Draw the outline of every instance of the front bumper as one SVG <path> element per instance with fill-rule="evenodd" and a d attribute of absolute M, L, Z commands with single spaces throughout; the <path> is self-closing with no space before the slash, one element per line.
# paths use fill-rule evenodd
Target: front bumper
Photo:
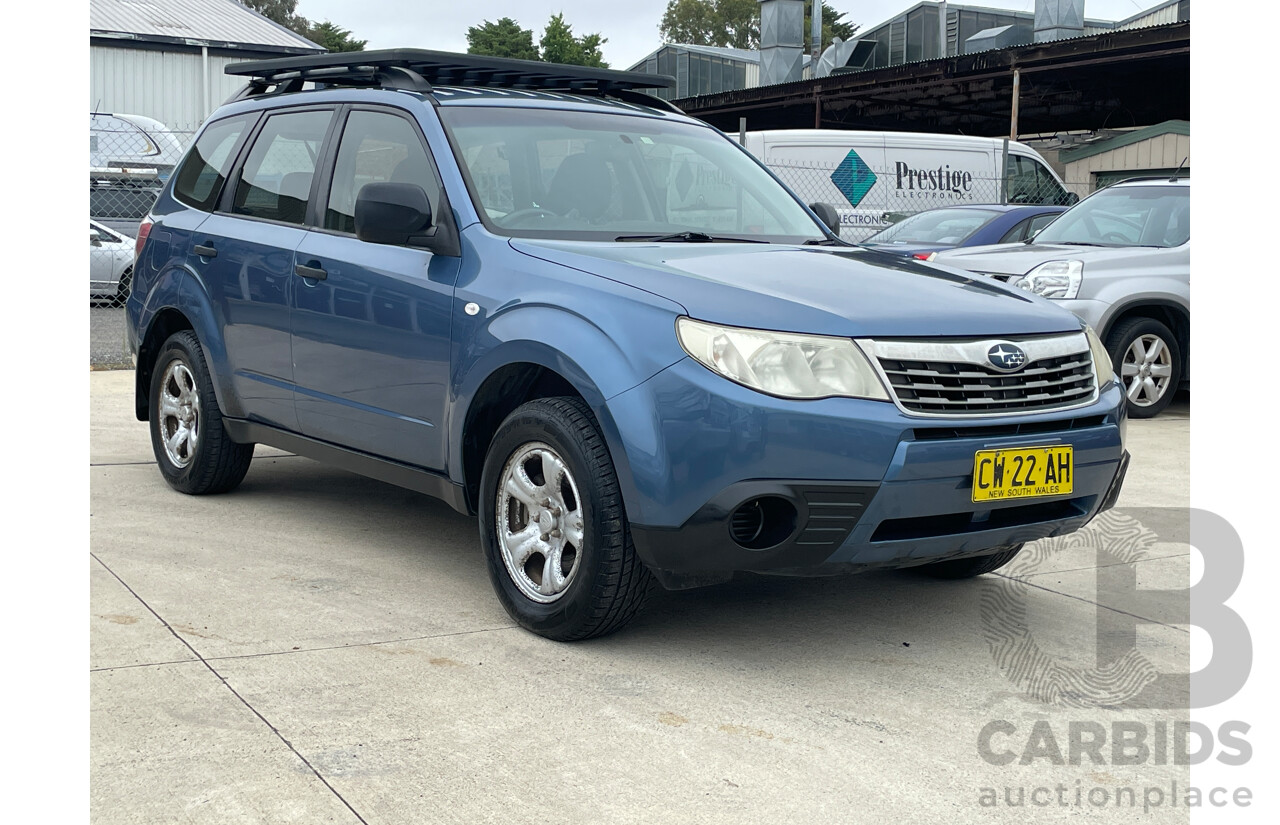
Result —
<path fill-rule="evenodd" d="M 841 398 L 799 402 L 769 397 L 722 379 L 687 358 L 608 402 L 615 456 L 637 553 L 651 569 L 693 576 L 712 571 L 761 570 L 796 573 L 911 566 L 1075 531 L 1115 500 L 1125 463 L 1123 394 L 1115 383 L 1103 389 L 1095 403 L 1067 411 L 998 418 L 926 419 L 907 416 L 890 403 Z M 1030 501 L 977 505 L 971 501 L 973 457 L 977 450 L 1070 443 L 1076 456 L 1073 494 Z M 756 549 L 745 548 L 730 535 L 732 514 L 741 504 L 762 496 L 781 498 L 794 509 L 794 522 L 783 541 Z"/>

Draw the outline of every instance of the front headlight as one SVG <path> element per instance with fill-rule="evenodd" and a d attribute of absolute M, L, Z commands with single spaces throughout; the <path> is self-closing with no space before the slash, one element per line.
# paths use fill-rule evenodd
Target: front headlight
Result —
<path fill-rule="evenodd" d="M 1113 380 L 1115 374 L 1111 357 L 1098 336 L 1091 326 L 1085 325 L 1084 329 L 1089 345 L 1092 357 L 1097 384 L 1100 389 Z"/>
<path fill-rule="evenodd" d="M 677 335 L 683 349 L 693 358 L 724 377 L 755 390 L 784 398 L 809 399 L 842 396 L 889 401 L 887 392 L 865 356 L 850 339 L 753 330 L 722 326 L 680 317 L 677 322 Z"/>
<path fill-rule="evenodd" d="M 1050 261 L 1037 266 L 1012 285 L 1046 298 L 1059 299 L 1072 299 L 1077 297 L 1083 277 L 1083 262 L 1074 261 Z"/>

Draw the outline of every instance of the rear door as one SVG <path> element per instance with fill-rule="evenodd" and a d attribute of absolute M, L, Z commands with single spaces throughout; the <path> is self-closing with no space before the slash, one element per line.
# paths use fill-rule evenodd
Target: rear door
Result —
<path fill-rule="evenodd" d="M 360 187 L 373 182 L 413 183 L 426 190 L 435 221 L 439 221 L 441 184 L 434 161 L 413 115 L 392 107 L 354 106 L 347 113 L 321 189 L 318 226 L 297 246 L 297 263 L 304 268 L 293 279 L 292 349 L 298 423 L 304 435 L 433 470 L 444 468 L 444 409 L 449 376 L 451 308 L 460 259 L 435 255 L 427 249 L 368 243 L 354 237 L 354 210 Z"/>
<path fill-rule="evenodd" d="M 336 115 L 332 106 L 274 110 L 261 120 L 219 203 L 219 210 L 202 223 L 193 234 L 189 259 L 203 280 L 224 335 L 231 383 L 247 417 L 296 431 L 293 393 L 293 372 L 290 335 L 290 294 L 294 281 L 294 252 L 304 239 L 321 150 Z"/>

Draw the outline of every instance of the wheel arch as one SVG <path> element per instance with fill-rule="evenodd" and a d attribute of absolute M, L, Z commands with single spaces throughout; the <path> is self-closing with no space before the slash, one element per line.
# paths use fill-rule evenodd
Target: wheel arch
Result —
<path fill-rule="evenodd" d="M 147 421 L 151 378 L 160 347 L 174 333 L 186 329 L 193 331 L 199 340 L 212 381 L 220 410 L 229 417 L 239 417 L 241 408 L 223 381 L 227 374 L 225 342 L 216 315 L 202 282 L 184 268 L 176 268 L 163 274 L 147 296 L 139 327 L 145 331 L 140 335 L 135 376 L 135 413 L 139 421 Z"/>
<path fill-rule="evenodd" d="M 1184 381 L 1187 376 L 1187 368 L 1189 361 L 1190 315 L 1188 309 L 1175 301 L 1164 299 L 1147 298 L 1133 301 L 1115 308 L 1107 319 L 1102 330 L 1098 331 L 1100 338 L 1105 342 L 1120 323 L 1136 318 L 1150 318 L 1166 325 L 1173 332 L 1181 353 Z"/>
<path fill-rule="evenodd" d="M 559 353 L 553 358 L 547 353 L 525 352 L 520 360 L 511 360 L 485 370 L 473 370 L 474 374 L 484 373 L 466 393 L 466 403 L 451 437 L 450 454 L 458 458 L 451 463 L 453 480 L 464 486 L 467 503 L 471 512 L 478 512 L 480 478 L 488 449 L 498 428 L 510 413 L 525 403 L 536 399 L 566 396 L 580 399 L 589 407 L 604 438 L 619 476 L 626 472 L 626 459 L 620 450 L 616 427 L 605 403 L 605 395 L 583 371 Z"/>

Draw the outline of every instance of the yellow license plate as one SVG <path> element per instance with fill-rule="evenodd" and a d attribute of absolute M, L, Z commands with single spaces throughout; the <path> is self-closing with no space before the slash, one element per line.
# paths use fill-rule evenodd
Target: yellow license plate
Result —
<path fill-rule="evenodd" d="M 1067 444 L 1055 446 L 977 451 L 975 455 L 972 497 L 973 502 L 1000 501 L 1062 495 L 1073 493 L 1073 448 Z"/>

